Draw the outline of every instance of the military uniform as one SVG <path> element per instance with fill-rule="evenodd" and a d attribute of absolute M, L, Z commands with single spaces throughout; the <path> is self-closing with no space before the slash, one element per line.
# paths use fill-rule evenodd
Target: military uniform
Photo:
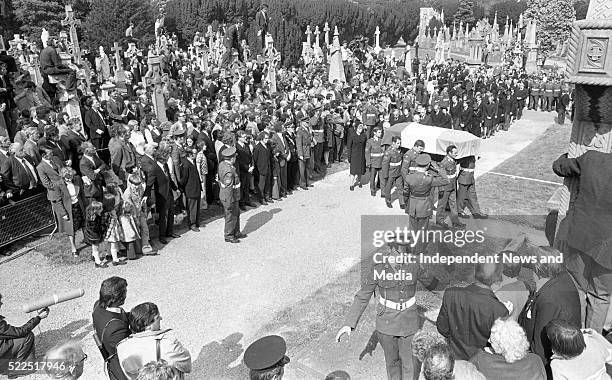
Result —
<path fill-rule="evenodd" d="M 415 378 L 411 342 L 414 334 L 421 328 L 422 324 L 417 308 L 415 296 L 418 280 L 429 290 L 434 290 L 439 281 L 421 266 L 416 257 L 413 263 L 389 264 L 383 257 L 399 255 L 395 248 L 388 248 L 375 262 L 373 257 L 371 270 L 368 271 L 361 288 L 357 293 L 345 319 L 344 326 L 355 329 L 373 294 L 377 294 L 376 337 L 384 351 L 388 379 L 397 380 Z M 399 274 L 400 279 L 387 279 L 386 276 Z"/>
<path fill-rule="evenodd" d="M 552 85 L 553 89 L 553 106 L 551 106 L 551 111 L 557 109 L 557 106 L 559 102 L 559 98 L 561 93 L 561 85 L 559 81 L 555 80 Z"/>
<path fill-rule="evenodd" d="M 533 78 L 528 81 L 529 87 L 529 100 L 528 109 L 531 110 L 537 109 L 537 103 L 536 96 L 538 96 L 539 90 L 539 82 Z"/>
<path fill-rule="evenodd" d="M 552 82 L 548 81 L 549 82 L 546 82 L 544 87 L 545 91 L 544 93 L 546 102 L 546 107 L 542 106 L 542 109 L 546 111 L 550 111 L 552 110 L 553 96 L 553 87 L 554 87 Z"/>
<path fill-rule="evenodd" d="M 382 162 L 384 151 L 381 145 L 381 139 L 370 138 L 366 143 L 365 152 L 366 167 L 370 167 L 370 190 L 373 197 L 376 193 L 377 189 L 376 185 L 376 181 L 377 177 L 380 182 L 381 189 L 385 189 L 384 182 L 381 178 L 380 174 L 382 166 Z"/>
<path fill-rule="evenodd" d="M 457 195 L 457 184 L 456 180 L 457 174 L 457 165 L 454 159 L 446 155 L 440 164 L 440 169 L 446 173 L 449 183 L 439 189 L 441 190 L 442 196 L 438 201 L 436 216 L 437 223 L 442 224 L 446 217 L 446 208 L 449 207 L 450 211 L 450 218 L 453 225 L 460 226 L 464 225 L 459 220 L 457 212 L 457 205 L 456 201 Z"/>
<path fill-rule="evenodd" d="M 384 194 L 388 208 L 391 207 L 391 191 L 395 184 L 398 190 L 403 188 L 403 182 L 401 170 L 403 156 L 399 149 L 391 147 L 383 154 L 381 173 L 382 177 L 385 181 Z M 400 195 L 399 200 L 401 206 L 404 206 L 404 199 Z"/>
<path fill-rule="evenodd" d="M 475 179 L 474 175 L 475 165 L 475 160 L 474 156 L 470 156 L 461 160 L 460 165 L 460 169 L 457 181 L 458 185 L 458 202 L 459 212 L 463 213 L 466 206 L 475 217 L 479 217 L 483 215 L 479 207 L 475 186 Z"/>
<path fill-rule="evenodd" d="M 419 171 L 415 171 L 409 174 L 404 182 L 404 195 L 407 199 L 410 228 L 413 230 L 423 229 L 427 229 L 429 225 L 429 220 L 433 213 L 433 204 L 431 194 L 433 187 L 446 186 L 449 182 L 445 170 L 438 170 L 438 173 L 433 175 L 426 172 Z M 422 168 L 430 166 L 431 161 L 429 154 L 421 154 L 417 160 L 417 165 Z"/>
<path fill-rule="evenodd" d="M 242 236 L 240 232 L 240 210 L 239 206 L 240 196 L 240 181 L 239 176 L 234 166 L 229 161 L 225 160 L 219 164 L 218 174 L 220 190 L 219 197 L 224 209 L 225 219 L 224 237 L 227 242 L 236 242 L 237 238 Z M 234 147 L 228 147 L 222 153 L 224 158 L 232 157 L 236 151 Z"/>
<path fill-rule="evenodd" d="M 374 128 L 378 122 L 379 118 L 379 113 L 376 107 L 369 102 L 364 108 L 363 112 L 362 117 L 363 124 L 367 126 L 368 138 L 372 137 L 372 132 Z"/>

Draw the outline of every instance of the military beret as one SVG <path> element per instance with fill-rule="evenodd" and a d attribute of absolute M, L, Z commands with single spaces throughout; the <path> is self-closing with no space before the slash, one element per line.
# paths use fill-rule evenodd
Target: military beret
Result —
<path fill-rule="evenodd" d="M 233 157 L 236 153 L 236 148 L 234 147 L 228 147 L 221 151 L 221 156 L 224 158 L 229 158 Z"/>
<path fill-rule="evenodd" d="M 262 338 L 252 343 L 246 350 L 244 354 L 244 362 L 247 367 L 252 370 L 262 370 L 274 367 L 278 365 L 283 365 L 289 362 L 289 358 L 285 356 L 286 350 L 286 342 L 282 337 L 275 335 L 271 335 Z"/>
<path fill-rule="evenodd" d="M 431 162 L 431 158 L 429 154 L 421 154 L 417 157 L 416 162 L 417 166 L 421 167 L 425 167 L 429 165 Z"/>

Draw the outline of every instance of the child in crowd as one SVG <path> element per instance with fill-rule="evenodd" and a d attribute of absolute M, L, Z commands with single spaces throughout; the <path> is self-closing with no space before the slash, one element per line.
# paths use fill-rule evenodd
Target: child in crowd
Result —
<path fill-rule="evenodd" d="M 134 221 L 139 233 L 140 239 L 139 244 L 143 253 L 147 254 L 153 252 L 149 238 L 149 230 L 147 220 L 148 211 L 146 205 L 146 197 L 144 197 L 144 192 L 145 186 L 141 176 L 136 172 L 128 176 L 128 185 L 122 197 L 124 203 L 130 203 L 132 206 L 132 214 Z M 135 251 L 140 251 L 140 248 Z"/>
<path fill-rule="evenodd" d="M 97 201 L 92 201 L 86 210 L 85 226 L 83 230 L 84 241 L 92 246 L 92 255 L 94 259 L 96 268 L 106 268 L 106 264 L 101 261 L 99 250 L 99 244 L 103 241 L 104 235 L 104 229 L 102 213 L 103 213 L 103 204 Z"/>
<path fill-rule="evenodd" d="M 127 260 L 133 260 L 137 259 L 137 254 L 142 253 L 141 244 L 140 230 L 137 225 L 135 217 L 136 211 L 136 206 L 131 202 L 122 201 L 121 204 L 121 211 L 119 217 L 119 221 L 120 227 L 123 233 L 121 235 L 121 241 L 127 249 Z"/>
<path fill-rule="evenodd" d="M 104 197 L 103 202 L 104 214 L 104 218 L 106 229 L 104 237 L 105 241 L 110 242 L 110 250 L 112 258 L 112 266 L 125 265 L 126 261 L 121 261 L 118 256 L 119 250 L 119 243 L 122 239 L 123 232 L 121 226 L 118 216 L 118 213 L 121 209 L 121 200 L 119 187 L 114 186 L 108 186 L 107 189 L 108 193 Z"/>

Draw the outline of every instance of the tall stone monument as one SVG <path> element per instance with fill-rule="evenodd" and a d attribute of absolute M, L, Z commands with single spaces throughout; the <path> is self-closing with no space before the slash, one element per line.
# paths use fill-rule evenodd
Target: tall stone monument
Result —
<path fill-rule="evenodd" d="M 269 93 L 273 94 L 277 92 L 277 66 L 281 59 L 281 55 L 275 48 L 273 44 L 273 40 L 272 35 L 268 33 L 265 39 L 266 43 L 266 49 L 264 53 L 268 65 L 268 69 L 267 78 L 269 85 Z"/>
<path fill-rule="evenodd" d="M 325 34 L 324 35 L 324 42 L 326 47 L 328 48 L 329 46 L 329 34 L 330 30 L 328 22 L 326 22 L 323 30 Z"/>
<path fill-rule="evenodd" d="M 525 69 L 528 74 L 534 73 L 538 70 L 537 61 L 538 52 L 538 48 L 536 40 L 536 19 L 527 20 L 525 35 L 524 44 L 526 50 L 525 52 L 527 56 L 526 58 Z"/>
<path fill-rule="evenodd" d="M 334 83 L 335 80 L 342 83 L 346 83 L 346 79 L 345 75 L 340 42 L 339 38 L 339 34 L 337 26 L 334 29 L 334 34 L 333 41 L 332 45 L 330 49 L 330 58 L 329 79 L 328 79 L 330 83 Z"/>
<path fill-rule="evenodd" d="M 420 8 L 420 13 L 419 28 L 418 26 L 419 33 L 418 40 L 419 44 L 424 46 L 426 40 L 425 33 L 432 18 L 436 17 L 437 13 L 434 8 L 429 7 Z"/>
<path fill-rule="evenodd" d="M 589 150 L 594 150 L 612 154 L 612 47 L 610 43 L 612 38 L 612 0 L 590 0 L 586 19 L 573 22 L 572 34 L 568 43 L 567 77 L 566 82 L 575 84 L 574 97 L 575 107 L 573 123 L 568 152 L 568 157 L 573 158 L 579 157 Z M 579 183 L 579 178 L 569 178 L 564 181 L 565 186 L 557 191 L 549 202 L 549 208 L 559 211 L 559 215 L 564 215 L 573 209 L 577 194 Z"/>
<path fill-rule="evenodd" d="M 164 82 L 164 75 L 161 68 L 162 57 L 154 55 L 150 55 L 148 58 L 148 70 L 145 75 L 146 85 L 153 87 L 152 100 L 153 107 L 159 121 L 163 122 L 167 121 L 165 101 L 163 92 Z"/>
<path fill-rule="evenodd" d="M 73 10 L 71 5 L 65 5 L 66 18 L 62 20 L 61 25 L 69 27 L 69 32 L 72 45 L 72 54 L 77 65 L 80 65 L 81 61 L 81 54 L 76 27 L 81 25 L 81 21 L 75 18 Z"/>
<path fill-rule="evenodd" d="M 115 63 L 115 83 L 119 85 L 125 85 L 126 79 L 125 72 L 123 66 L 123 61 L 121 57 L 121 53 L 122 49 L 116 41 L 111 49 L 114 53 Z"/>

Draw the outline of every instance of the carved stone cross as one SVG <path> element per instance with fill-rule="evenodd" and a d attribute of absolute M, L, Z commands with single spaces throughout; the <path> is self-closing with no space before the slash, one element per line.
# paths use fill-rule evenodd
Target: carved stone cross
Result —
<path fill-rule="evenodd" d="M 329 34 L 330 30 L 329 25 L 326 21 L 324 28 L 325 36 L 324 35 L 325 41 L 325 45 L 328 46 L 329 46 Z"/>
<path fill-rule="evenodd" d="M 73 10 L 71 5 L 66 5 L 65 8 L 66 17 L 62 20 L 61 25 L 69 27 L 69 32 L 72 45 L 73 46 L 72 51 L 75 62 L 77 65 L 81 63 L 81 53 L 79 45 L 77 32 L 76 27 L 81 25 L 81 21 L 79 19 L 75 18 Z"/>

